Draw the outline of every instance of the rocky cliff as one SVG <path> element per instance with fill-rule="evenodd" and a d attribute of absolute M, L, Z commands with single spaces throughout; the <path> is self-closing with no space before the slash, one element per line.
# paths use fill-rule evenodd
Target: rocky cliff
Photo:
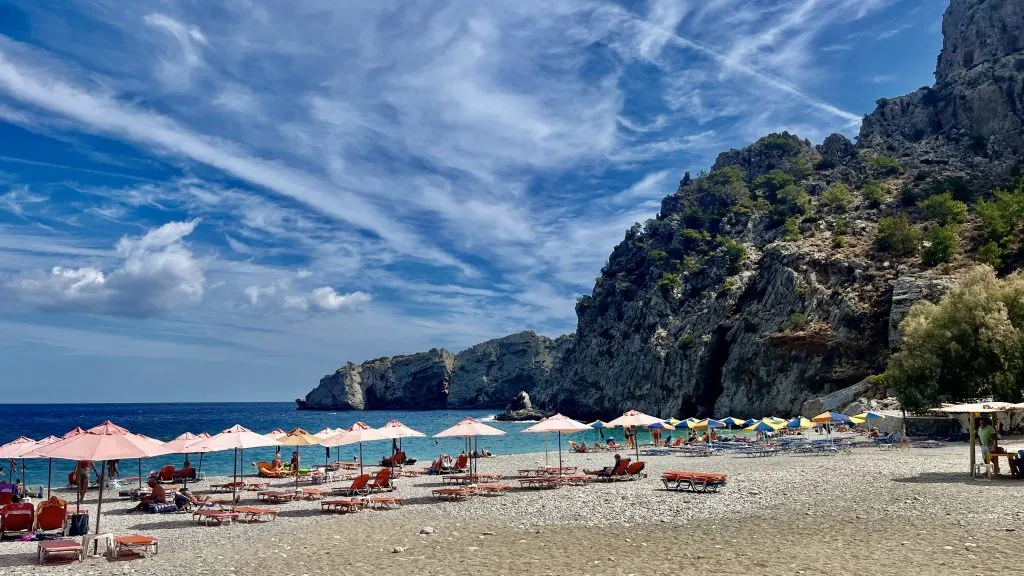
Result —
<path fill-rule="evenodd" d="M 478 408 L 503 408 L 521 391 L 531 393 L 546 381 L 552 367 L 560 358 L 571 338 L 567 336 L 552 340 L 532 332 L 522 332 L 476 345 L 454 355 L 445 349 L 435 349 L 424 353 L 371 360 L 358 365 L 350 363 L 322 379 L 317 387 L 297 402 L 301 409 L 334 410 Z"/>
<path fill-rule="evenodd" d="M 962 268 L 981 260 L 1009 270 L 1024 264 L 1024 248 L 1007 238 L 994 242 L 980 221 L 977 201 L 991 198 L 994 189 L 1019 177 L 1024 144 L 1024 2 L 1018 0 L 952 0 L 943 20 L 944 45 L 937 66 L 935 85 L 904 96 L 878 99 L 876 111 L 865 117 L 856 143 L 836 133 L 817 146 L 788 133 L 767 135 L 750 146 L 722 153 L 708 172 L 693 178 L 687 173 L 654 218 L 631 228 L 612 252 L 593 289 L 577 301 L 578 326 L 574 336 L 550 340 L 527 332 L 478 345 L 446 361 L 443 351 L 432 351 L 431 370 L 413 361 L 400 375 L 393 359 L 346 367 L 326 379 L 305 400 L 312 407 L 502 407 L 518 390 L 527 390 L 540 409 L 561 411 L 580 418 L 609 417 L 630 407 L 662 415 L 729 415 L 794 414 L 811 398 L 836 396 L 884 369 L 890 351 L 899 344 L 898 323 L 916 300 L 939 298 Z M 406 393 L 414 399 L 391 402 Z"/>

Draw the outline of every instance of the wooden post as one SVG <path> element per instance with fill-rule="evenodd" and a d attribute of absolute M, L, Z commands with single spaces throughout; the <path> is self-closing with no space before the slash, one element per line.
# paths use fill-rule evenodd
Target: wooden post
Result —
<path fill-rule="evenodd" d="M 969 426 L 970 448 L 970 476 L 974 478 L 976 467 L 976 455 L 975 450 L 976 440 L 975 419 L 975 415 L 973 412 L 969 414 Z"/>

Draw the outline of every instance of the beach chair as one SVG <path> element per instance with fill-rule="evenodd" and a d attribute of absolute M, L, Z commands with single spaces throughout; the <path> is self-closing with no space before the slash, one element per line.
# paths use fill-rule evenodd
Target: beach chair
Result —
<path fill-rule="evenodd" d="M 175 480 L 174 475 L 175 469 L 174 465 L 164 465 L 160 470 L 158 476 L 158 481 L 161 483 L 173 483 Z"/>
<path fill-rule="evenodd" d="M 464 454 L 460 454 L 458 458 L 453 466 L 453 470 L 457 472 L 466 472 L 468 469 L 469 460 L 468 459 L 468 455 Z"/>
<path fill-rule="evenodd" d="M 40 541 L 37 546 L 37 560 L 40 565 L 45 564 L 48 559 L 52 556 L 57 556 L 70 555 L 79 561 L 83 561 L 83 549 L 81 544 L 74 540 L 65 540 L 50 540 Z"/>
<path fill-rule="evenodd" d="M 52 495 L 49 499 L 39 502 L 36 511 L 34 532 L 51 532 L 58 531 L 62 534 L 66 532 L 68 516 L 67 511 L 67 501 Z"/>
<path fill-rule="evenodd" d="M 607 441 L 606 448 L 609 450 L 615 450 L 624 449 L 625 447 L 621 445 L 619 445 L 613 440 L 615 439 L 608 439 Z"/>
<path fill-rule="evenodd" d="M 373 481 L 369 482 L 367 486 L 368 491 L 384 492 L 385 490 L 390 491 L 395 489 L 392 481 L 390 468 L 382 468 L 377 474 Z"/>
<path fill-rule="evenodd" d="M 582 446 L 573 441 L 569 440 L 568 444 L 572 452 L 583 453 L 587 452 L 587 449 L 585 443 Z"/>
<path fill-rule="evenodd" d="M 631 463 L 627 468 L 622 479 L 639 479 L 647 476 L 643 471 L 645 467 L 645 463 L 641 461 Z"/>
<path fill-rule="evenodd" d="M 0 540 L 9 533 L 28 532 L 33 528 L 35 515 L 35 509 L 31 503 L 23 502 L 6 504 L 0 511 Z"/>
<path fill-rule="evenodd" d="M 363 474 L 354 479 L 350 486 L 346 488 L 335 488 L 332 492 L 333 495 L 342 495 L 346 496 L 363 495 L 369 493 L 368 485 L 370 480 L 370 474 Z"/>
<path fill-rule="evenodd" d="M 195 480 L 196 471 L 194 467 L 189 466 L 181 469 L 175 469 L 173 476 L 176 480 Z"/>
<path fill-rule="evenodd" d="M 4 506 L 11 503 L 13 500 L 13 494 L 14 496 L 13 490 L 4 490 L 0 492 L 0 506 Z"/>
<path fill-rule="evenodd" d="M 612 480 L 623 476 L 626 474 L 631 461 L 630 459 L 621 459 L 615 467 L 610 473 L 605 473 L 602 471 L 597 471 L 594 475 L 596 480 Z"/>

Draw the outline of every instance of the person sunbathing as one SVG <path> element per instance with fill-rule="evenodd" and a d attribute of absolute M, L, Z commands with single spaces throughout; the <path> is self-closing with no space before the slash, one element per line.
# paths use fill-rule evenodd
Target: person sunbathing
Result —
<path fill-rule="evenodd" d="M 619 465 L 621 460 L 620 454 L 614 454 L 614 464 L 599 470 L 584 470 L 584 473 L 590 475 L 595 475 L 601 477 L 608 477 L 612 476 Z"/>
<path fill-rule="evenodd" d="M 174 502 L 180 511 L 181 510 L 189 506 L 203 507 L 208 505 L 212 506 L 211 497 L 207 495 L 200 499 L 193 494 L 189 488 L 184 487 L 178 491 L 174 498 Z"/>
<path fill-rule="evenodd" d="M 578 446 L 577 452 L 586 452 L 590 449 L 589 448 L 584 440 Z"/>

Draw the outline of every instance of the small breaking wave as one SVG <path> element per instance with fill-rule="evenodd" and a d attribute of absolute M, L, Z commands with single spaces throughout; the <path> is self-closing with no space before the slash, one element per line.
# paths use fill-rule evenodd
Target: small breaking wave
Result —
<path fill-rule="evenodd" d="M 480 418 L 479 419 L 480 422 L 494 422 L 496 419 L 496 415 L 498 414 L 491 414 Z"/>

